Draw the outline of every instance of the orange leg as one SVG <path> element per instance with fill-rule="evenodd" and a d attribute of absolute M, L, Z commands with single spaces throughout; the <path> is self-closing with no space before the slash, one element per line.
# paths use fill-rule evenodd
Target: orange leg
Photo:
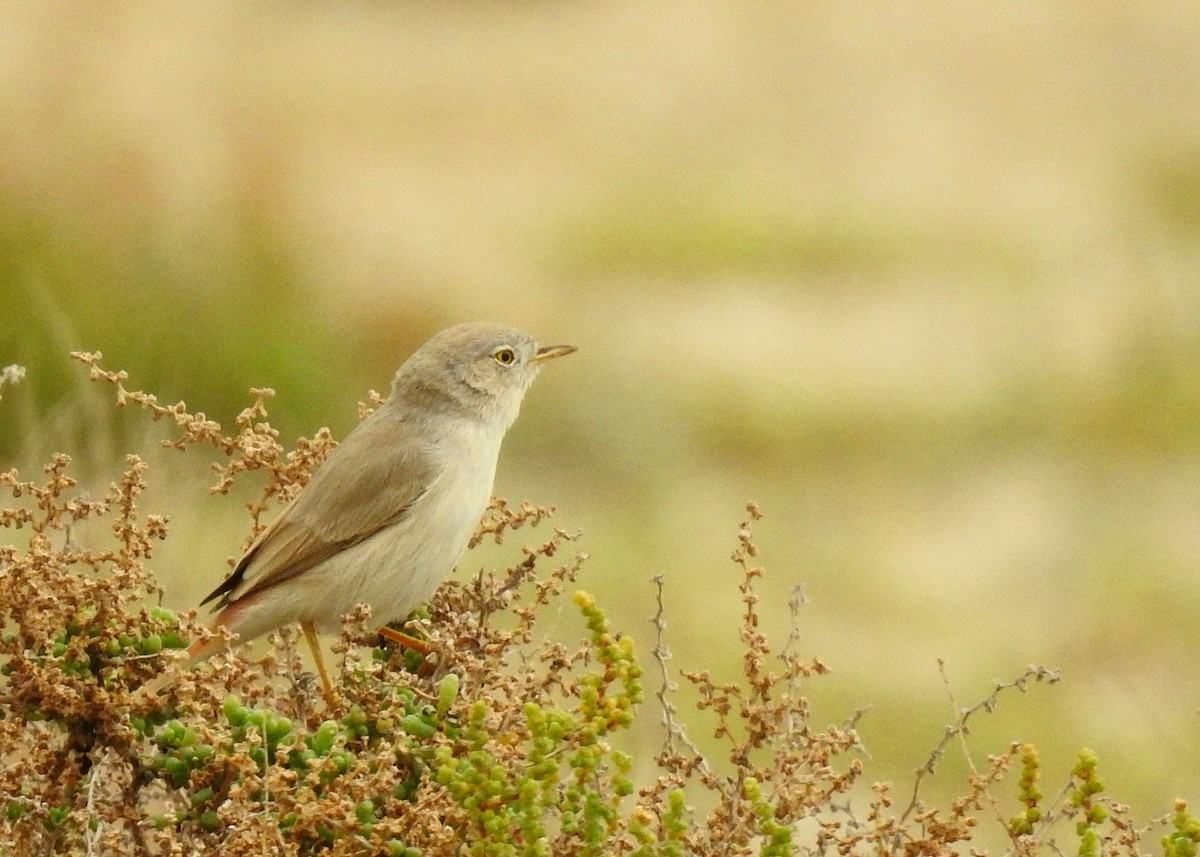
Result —
<path fill-rule="evenodd" d="M 428 654 L 433 651 L 433 647 L 427 642 L 387 626 L 379 628 L 378 633 L 384 638 L 397 644 L 424 654 Z"/>
<path fill-rule="evenodd" d="M 300 622 L 301 627 L 314 658 L 315 664 L 321 680 L 326 701 L 330 708 L 334 708 L 338 698 L 325 666 L 319 642 L 312 622 Z"/>

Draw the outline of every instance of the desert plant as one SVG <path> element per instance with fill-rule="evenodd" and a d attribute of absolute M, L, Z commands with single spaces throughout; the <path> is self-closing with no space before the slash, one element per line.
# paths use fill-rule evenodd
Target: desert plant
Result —
<path fill-rule="evenodd" d="M 799 594 L 789 604 L 794 630 L 777 653 L 760 626 L 755 505 L 748 504 L 732 556 L 741 604 L 741 676 L 723 683 L 702 669 L 673 673 L 659 576 L 654 664 L 663 738 L 649 782 L 635 782 L 633 759 L 613 745 L 643 709 L 644 678 L 631 637 L 614 632 L 596 598 L 573 589 L 585 563 L 574 533 L 557 527 L 521 551 L 508 568 L 449 583 L 407 624 L 428 640 L 430 656 L 382 643 L 364 610 L 348 616 L 340 639 L 341 697 L 332 708 L 321 699 L 287 629 L 275 635 L 266 654 L 252 661 L 235 652 L 182 672 L 177 653 L 205 630 L 194 614 L 164 610 L 154 569 L 155 547 L 170 535 L 168 516 L 142 511 L 148 465 L 131 454 L 123 474 L 96 500 L 79 488 L 69 456 L 58 454 L 34 478 L 9 469 L 0 480 L 14 501 L 0 515 L 15 543 L 0 547 L 0 854 L 461 855 L 782 855 L 953 854 L 977 847 L 982 826 L 1001 833 L 1013 853 L 1139 854 L 1152 829 L 1163 825 L 1162 847 L 1169 857 L 1195 855 L 1200 827 L 1184 805 L 1141 829 L 1132 824 L 1128 808 L 1105 800 L 1095 755 L 1085 750 L 1056 798 L 1046 802 L 1036 748 L 1016 742 L 972 769 L 963 796 L 944 806 L 927 805 L 921 790 L 947 748 L 957 742 L 967 758 L 968 721 L 995 708 L 1002 693 L 1058 679 L 1050 670 L 1033 666 L 974 705 L 961 709 L 915 777 L 905 809 L 897 810 L 894 786 L 866 781 L 857 711 L 835 726 L 816 726 L 805 687 L 830 673 L 823 661 L 799 655 Z M 125 374 L 102 369 L 99 354 L 77 354 L 96 381 L 113 385 L 118 405 L 135 405 L 176 426 L 167 446 L 218 450 L 214 491 L 225 491 L 252 472 L 264 477 L 259 498 L 249 504 L 249 539 L 262 526 L 261 516 L 299 491 L 336 442 L 324 430 L 286 450 L 267 420 L 268 390 L 256 390 L 230 434 L 204 415 L 125 387 Z M 553 509 L 495 500 L 473 541 L 503 541 L 515 531 L 544 523 Z M 547 639 L 538 625 L 547 608 L 569 594 L 587 631 L 571 644 Z M 682 716 L 673 693 L 679 678 L 695 686 L 699 711 Z M 713 724 L 705 752 L 689 737 L 688 722 Z M 161 693 L 147 693 L 146 684 L 166 670 L 174 678 Z M 1004 783 L 1015 766 L 1021 772 L 1010 796 Z"/>

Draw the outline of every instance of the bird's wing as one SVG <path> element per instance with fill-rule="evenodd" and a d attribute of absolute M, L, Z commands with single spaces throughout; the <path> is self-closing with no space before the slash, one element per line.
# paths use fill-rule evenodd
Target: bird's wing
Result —
<path fill-rule="evenodd" d="M 377 413 L 349 434 L 303 490 L 253 542 L 230 575 L 202 604 L 219 598 L 218 607 L 293 578 L 344 549 L 401 520 L 431 487 L 439 472 L 429 443 L 416 439 L 412 424 L 394 415 Z"/>

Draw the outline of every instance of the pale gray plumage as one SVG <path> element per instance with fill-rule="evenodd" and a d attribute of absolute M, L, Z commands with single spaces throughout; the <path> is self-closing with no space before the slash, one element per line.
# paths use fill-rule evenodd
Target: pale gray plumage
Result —
<path fill-rule="evenodd" d="M 518 414 L 522 398 L 544 361 L 576 350 L 570 346 L 541 347 L 527 334 L 495 324 L 472 323 L 443 330 L 418 349 L 397 371 L 389 398 L 342 441 L 304 489 L 256 539 L 231 574 L 203 603 L 216 599 L 219 612 L 214 621 L 247 641 L 291 621 L 329 633 L 339 628 L 339 618 L 360 603 L 369 604 L 379 625 L 402 618 L 427 599 L 459 560 L 490 499 L 501 441 Z M 192 646 L 191 661 L 201 660 L 220 648 L 220 639 Z"/>

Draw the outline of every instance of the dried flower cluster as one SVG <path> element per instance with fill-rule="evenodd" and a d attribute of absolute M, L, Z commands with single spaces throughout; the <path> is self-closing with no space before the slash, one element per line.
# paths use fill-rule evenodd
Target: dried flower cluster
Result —
<path fill-rule="evenodd" d="M 865 784 L 857 711 L 839 726 L 816 727 L 804 694 L 805 684 L 829 673 L 824 663 L 798 654 L 800 596 L 792 600 L 793 631 L 777 656 L 760 628 L 753 528 L 760 512 L 749 505 L 733 555 L 741 601 L 742 675 L 724 684 L 703 671 L 681 673 L 699 692 L 699 718 L 711 718 L 722 757 L 706 757 L 690 739 L 674 700 L 660 588 L 654 655 L 664 736 L 653 781 L 634 783 L 632 759 L 612 747 L 613 736 L 631 726 L 645 694 L 632 640 L 611 631 L 601 607 L 585 592 L 572 593 L 588 633 L 573 645 L 545 640 L 538 619 L 574 585 L 586 556 L 574 549 L 576 535 L 557 528 L 506 569 L 447 584 L 408 624 L 427 638 L 432 655 L 397 649 L 381 642 L 364 610 L 348 617 L 340 642 L 341 698 L 332 710 L 321 698 L 288 629 L 275 635 L 269 653 L 257 661 L 222 656 L 182 673 L 174 653 L 203 631 L 192 615 L 158 608 L 153 547 L 168 535 L 168 519 L 141 511 L 147 466 L 134 455 L 102 499 L 87 499 L 72 477 L 69 457 L 58 454 L 36 478 L 0 472 L 0 485 L 15 501 L 0 511 L 0 525 L 15 542 L 0 549 L 0 855 L 83 854 L 195 855 L 513 855 L 636 855 L 942 855 L 968 851 L 984 821 L 1004 832 L 1013 853 L 1141 854 L 1151 828 L 1135 828 L 1126 807 L 1105 801 L 1094 755 L 1085 751 L 1056 799 L 1043 799 L 1036 749 L 1016 743 L 972 773 L 964 796 L 946 807 L 925 807 L 919 790 L 952 740 L 965 744 L 969 719 L 996 706 L 1000 692 L 1056 677 L 1036 667 L 959 714 L 916 777 L 906 809 L 895 813 L 890 784 Z M 115 385 L 118 405 L 135 404 L 178 428 L 171 447 L 208 446 L 220 452 L 213 491 L 224 491 L 249 471 L 265 474 L 262 496 L 249 506 L 251 537 L 264 513 L 294 495 L 335 444 L 325 430 L 287 451 L 265 418 L 269 390 L 255 390 L 232 435 L 203 415 L 125 388 L 125 374 L 101 369 L 99 354 L 78 354 L 95 379 Z M 553 510 L 496 500 L 472 544 L 541 523 Z M 1200 824 L 1182 803 L 1161 820 L 1167 857 L 1191 857 L 1200 841 Z M 178 676 L 159 696 L 142 686 L 165 670 Z M 1001 791 L 1013 765 L 1020 767 L 1018 783 Z"/>
<path fill-rule="evenodd" d="M 23 379 L 26 371 L 24 367 L 16 364 L 12 364 L 0 368 L 0 389 L 6 384 L 13 385 L 20 383 Z"/>

